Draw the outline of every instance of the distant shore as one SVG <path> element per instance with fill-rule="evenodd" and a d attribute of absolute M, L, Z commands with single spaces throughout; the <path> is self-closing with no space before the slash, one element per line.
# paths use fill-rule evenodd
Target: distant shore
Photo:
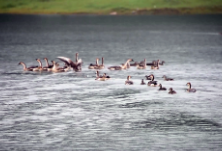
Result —
<path fill-rule="evenodd" d="M 91 12 L 83 11 L 72 11 L 68 12 L 64 11 L 42 10 L 25 10 L 27 9 L 19 10 L 21 9 L 15 10 L 0 10 L 0 14 L 52 14 L 71 15 L 174 15 L 193 14 L 222 14 L 222 6 L 218 6 L 216 7 L 206 7 L 186 8 L 158 8 L 146 9 L 126 10 L 120 10 L 100 11 Z"/>

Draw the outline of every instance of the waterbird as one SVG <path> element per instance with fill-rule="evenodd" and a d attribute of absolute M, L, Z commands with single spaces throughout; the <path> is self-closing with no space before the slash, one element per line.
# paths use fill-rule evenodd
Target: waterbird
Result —
<path fill-rule="evenodd" d="M 159 87 L 160 92 L 162 90 L 168 90 L 164 87 L 162 87 L 162 84 L 159 84 L 160 89 Z"/>
<path fill-rule="evenodd" d="M 188 89 L 185 91 L 190 92 L 191 92 L 195 93 L 196 91 L 196 89 L 192 88 L 191 87 L 191 83 L 189 81 L 186 85 L 188 86 Z"/>
<path fill-rule="evenodd" d="M 33 71 L 33 67 L 27 67 L 25 63 L 23 62 L 19 62 L 18 65 L 22 65 L 23 66 L 23 70 L 26 71 Z"/>
<path fill-rule="evenodd" d="M 173 90 L 173 88 L 169 88 L 169 90 L 168 94 L 176 94 L 176 91 Z"/>
<path fill-rule="evenodd" d="M 132 59 L 128 59 L 124 65 L 116 66 L 111 66 L 107 68 L 110 70 L 122 70 L 126 69 L 130 67 L 130 63 L 129 62 L 134 60 Z"/>
<path fill-rule="evenodd" d="M 172 81 L 175 80 L 171 78 L 167 78 L 164 74 L 162 78 L 164 78 L 165 81 Z"/>
<path fill-rule="evenodd" d="M 131 76 L 127 76 L 127 80 L 125 81 L 125 85 L 133 85 L 133 81 L 130 81 Z"/>
<path fill-rule="evenodd" d="M 158 85 L 156 80 L 155 82 L 154 79 L 154 75 L 152 74 L 148 76 L 149 79 L 150 77 L 151 81 L 149 81 L 147 85 L 150 86 L 157 86 Z"/>
<path fill-rule="evenodd" d="M 69 66 L 71 66 L 71 68 L 75 71 L 81 71 L 82 59 L 78 59 L 78 53 L 76 53 L 76 59 L 74 63 L 70 58 L 65 57 L 61 56 L 56 58 L 59 59 L 64 62 Z"/>
<path fill-rule="evenodd" d="M 145 84 L 144 79 L 141 80 L 141 85 L 145 85 L 146 83 Z"/>

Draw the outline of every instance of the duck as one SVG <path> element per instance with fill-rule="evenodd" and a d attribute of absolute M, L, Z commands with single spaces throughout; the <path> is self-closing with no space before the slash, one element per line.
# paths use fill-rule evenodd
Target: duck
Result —
<path fill-rule="evenodd" d="M 191 83 L 189 81 L 186 85 L 188 86 L 188 89 L 185 91 L 190 92 L 191 92 L 195 93 L 196 91 L 196 89 L 192 88 L 191 87 Z"/>
<path fill-rule="evenodd" d="M 81 71 L 82 61 L 82 59 L 78 59 L 78 55 L 80 54 L 76 53 L 76 59 L 74 63 L 70 58 L 69 58 L 61 56 L 60 56 L 56 58 L 64 62 L 69 66 L 75 71 L 78 72 L 76 71 Z"/>
<path fill-rule="evenodd" d="M 111 66 L 107 68 L 110 70 L 121 70 L 128 69 L 130 67 L 130 63 L 129 62 L 134 60 L 132 59 L 128 59 L 124 65 L 118 66 Z"/>
<path fill-rule="evenodd" d="M 50 71 L 55 72 L 65 72 L 65 69 L 58 66 L 55 61 L 52 61 L 53 65 L 53 66 Z"/>
<path fill-rule="evenodd" d="M 145 84 L 144 79 L 141 80 L 141 85 L 146 85 L 146 82 Z"/>
<path fill-rule="evenodd" d="M 173 88 L 169 88 L 169 90 L 168 94 L 176 94 L 176 91 L 173 90 Z"/>
<path fill-rule="evenodd" d="M 157 64 L 151 65 L 151 69 L 155 70 L 159 69 L 159 64 L 160 60 L 159 60 L 155 63 Z"/>
<path fill-rule="evenodd" d="M 162 84 L 159 84 L 159 88 L 160 86 L 159 91 L 164 90 L 162 91 L 168 90 L 164 87 L 162 87 Z"/>
<path fill-rule="evenodd" d="M 164 78 L 165 81 L 172 81 L 175 80 L 171 78 L 167 78 L 164 74 L 162 78 Z"/>
<path fill-rule="evenodd" d="M 33 71 L 33 67 L 27 67 L 25 63 L 23 62 L 19 62 L 18 65 L 22 65 L 23 66 L 23 70 L 26 71 Z"/>
<path fill-rule="evenodd" d="M 131 76 L 127 76 L 127 80 L 125 81 L 125 85 L 133 85 L 133 81 L 130 81 Z"/>
<path fill-rule="evenodd" d="M 151 80 L 152 81 L 149 81 L 147 85 L 150 86 L 155 86 L 153 87 L 158 86 L 157 81 L 154 81 L 154 75 L 152 74 L 148 76 Z"/>
<path fill-rule="evenodd" d="M 146 59 L 144 59 L 144 62 L 143 60 L 142 64 L 137 65 L 137 69 L 146 69 Z"/>

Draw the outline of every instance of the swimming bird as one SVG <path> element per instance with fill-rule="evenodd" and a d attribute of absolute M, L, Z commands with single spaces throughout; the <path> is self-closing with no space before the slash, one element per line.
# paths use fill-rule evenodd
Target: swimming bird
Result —
<path fill-rule="evenodd" d="M 158 60 L 156 64 L 152 65 L 151 64 L 151 69 L 155 70 L 159 69 L 159 64 L 160 60 Z"/>
<path fill-rule="evenodd" d="M 122 70 L 126 69 L 130 67 L 130 63 L 129 62 L 134 60 L 132 59 L 128 59 L 124 65 L 118 66 L 111 66 L 107 68 L 110 70 Z"/>
<path fill-rule="evenodd" d="M 176 91 L 173 90 L 173 88 L 169 88 L 169 90 L 168 94 L 176 94 Z"/>
<path fill-rule="evenodd" d="M 104 64 L 104 58 L 102 56 L 102 64 L 99 65 L 98 63 L 98 65 L 93 68 L 95 69 L 99 69 L 97 70 L 102 69 L 105 67 Z"/>
<path fill-rule="evenodd" d="M 191 92 L 195 93 L 196 91 L 196 89 L 192 88 L 191 87 L 191 83 L 189 81 L 186 85 L 188 86 L 188 89 L 185 91 L 190 92 Z"/>
<path fill-rule="evenodd" d="M 146 75 L 145 74 L 146 80 L 151 80 L 150 76 Z"/>
<path fill-rule="evenodd" d="M 135 62 L 130 64 L 130 66 L 134 66 L 143 65 L 144 63 L 144 61 L 138 62 L 137 61 Z"/>
<path fill-rule="evenodd" d="M 135 63 L 131 63 L 130 66 L 136 66 L 140 64 L 137 62 L 133 62 Z"/>
<path fill-rule="evenodd" d="M 146 63 L 147 66 L 152 66 L 156 65 L 156 60 L 153 60 L 152 63 Z"/>
<path fill-rule="evenodd" d="M 107 79 L 107 80 L 111 78 L 111 77 L 106 75 L 106 72 L 105 74 L 104 72 L 103 77 Z"/>
<path fill-rule="evenodd" d="M 173 81 L 175 79 L 169 78 L 168 79 L 165 75 L 161 78 L 164 78 L 165 81 Z"/>
<path fill-rule="evenodd" d="M 26 71 L 33 71 L 33 68 L 31 67 L 27 67 L 25 63 L 23 62 L 19 62 L 18 65 L 22 65 L 23 66 L 23 70 Z"/>
<path fill-rule="evenodd" d="M 47 71 L 48 69 L 49 68 L 44 68 L 42 67 L 42 63 L 40 59 L 38 59 L 40 58 L 36 59 L 39 63 L 38 71 Z"/>
<path fill-rule="evenodd" d="M 57 66 L 55 61 L 54 61 L 52 61 L 53 65 L 53 66 L 50 70 L 50 71 L 55 72 L 65 72 L 65 69 L 60 67 L 58 65 Z"/>
<path fill-rule="evenodd" d="M 145 85 L 146 83 L 145 84 L 144 79 L 141 80 L 141 85 Z"/>
<path fill-rule="evenodd" d="M 137 65 L 137 69 L 146 69 L 146 59 L 144 59 L 144 62 L 143 60 L 142 64 Z"/>
<path fill-rule="evenodd" d="M 159 88 L 160 86 L 159 90 L 168 90 L 164 87 L 162 87 L 162 84 L 159 84 Z"/>
<path fill-rule="evenodd" d="M 164 65 L 165 61 L 161 61 L 160 63 L 159 61 L 159 65 Z"/>
<path fill-rule="evenodd" d="M 98 60 L 99 62 L 99 58 L 96 58 L 96 64 L 93 64 L 91 63 L 88 68 L 91 69 L 96 69 L 94 68 L 99 66 Z"/>
<path fill-rule="evenodd" d="M 44 57 L 46 58 L 42 58 L 45 60 L 46 64 L 46 66 L 42 68 L 52 68 L 53 66 L 53 64 L 49 64 L 48 59 L 49 58 Z"/>
<path fill-rule="evenodd" d="M 154 75 L 152 74 L 147 77 L 150 78 L 152 80 L 148 82 L 148 86 L 154 86 L 154 87 L 158 85 L 156 80 L 155 82 L 154 79 Z"/>
<path fill-rule="evenodd" d="M 78 53 L 76 53 L 76 60 L 74 63 L 70 58 L 64 57 L 60 56 L 62 57 L 57 57 L 57 59 L 59 59 L 64 62 L 69 66 L 71 66 L 71 68 L 75 71 L 81 71 L 82 59 L 78 59 Z"/>
<path fill-rule="evenodd" d="M 111 78 L 105 74 L 107 73 L 102 74 L 104 75 L 102 76 L 99 75 L 99 71 L 97 69 L 96 74 L 96 79 L 95 80 L 101 81 L 105 81 L 109 79 Z"/>
<path fill-rule="evenodd" d="M 104 57 L 102 57 L 102 63 L 103 64 L 99 65 L 99 69 L 101 69 L 105 68 L 104 61 Z"/>
<path fill-rule="evenodd" d="M 127 76 L 127 80 L 125 81 L 125 85 L 133 85 L 133 81 L 130 81 L 131 76 Z"/>

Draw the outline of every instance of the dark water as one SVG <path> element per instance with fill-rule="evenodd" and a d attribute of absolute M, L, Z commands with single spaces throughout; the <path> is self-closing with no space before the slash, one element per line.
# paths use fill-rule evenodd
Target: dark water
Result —
<path fill-rule="evenodd" d="M 221 150 L 222 146 L 222 69 L 222 15 L 165 16 L 90 16 L 24 15 L 0 15 L 0 90 L 1 94 L 0 101 L 0 150 L 129 150 Z M 21 60 L 28 65 L 39 65 L 34 59 L 46 57 L 55 61 L 57 56 L 65 56 L 74 59 L 75 52 L 79 52 L 79 56 L 84 62 L 82 72 L 75 72 L 71 71 L 63 73 L 33 72 L 22 72 L 22 66 L 17 65 Z M 118 65 L 125 62 L 129 57 L 141 62 L 145 57 L 149 63 L 157 58 L 167 62 L 157 70 L 151 70 L 149 66 L 144 70 L 139 70 L 134 67 L 123 71 L 108 71 L 107 66 Z M 172 87 L 177 91 L 177 95 L 170 95 L 166 92 L 159 92 L 157 87 L 140 86 L 140 80 L 151 73 L 155 75 L 155 79 L 165 87 Z M 88 70 L 88 65 L 103 56 L 105 60 L 105 68 L 100 73 L 106 73 L 113 78 L 104 82 L 95 80 L 95 70 Z M 189 93 L 185 92 L 187 82 L 191 82 L 193 87 L 197 89 L 197 93 Z M 133 86 L 124 85 L 127 75 L 132 75 Z M 163 81 L 163 74 L 175 79 L 175 81 Z"/>

